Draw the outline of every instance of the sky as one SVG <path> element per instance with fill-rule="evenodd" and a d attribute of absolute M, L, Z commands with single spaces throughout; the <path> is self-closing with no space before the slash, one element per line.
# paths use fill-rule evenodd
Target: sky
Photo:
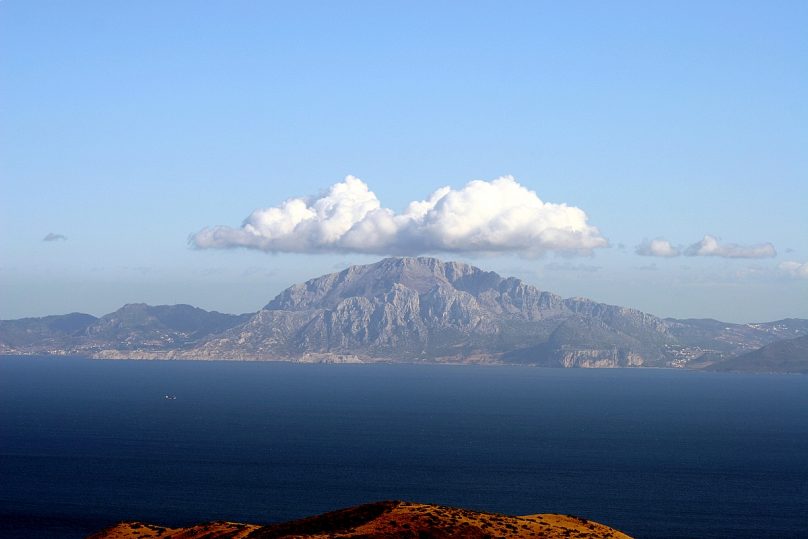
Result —
<path fill-rule="evenodd" d="M 63 2 L 4 0 L 0 8 L 0 319 L 80 312 L 102 315 L 134 301 L 158 304 L 186 303 L 221 312 L 254 312 L 290 284 L 390 255 L 427 255 L 468 262 L 556 293 L 637 308 L 659 316 L 749 322 L 808 316 L 808 31 L 808 2 L 790 2 L 539 2 L 284 2 L 226 1 Z"/>

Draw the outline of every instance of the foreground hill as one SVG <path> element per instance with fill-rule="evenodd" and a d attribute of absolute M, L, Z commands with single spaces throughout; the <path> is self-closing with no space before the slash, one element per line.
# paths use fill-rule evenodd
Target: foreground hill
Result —
<path fill-rule="evenodd" d="M 767 345 L 757 350 L 713 364 L 708 369 L 718 371 L 755 372 L 790 373 L 808 373 L 808 336 L 780 341 Z"/>
<path fill-rule="evenodd" d="M 561 367 L 702 367 L 789 338 L 808 335 L 808 320 L 791 319 L 759 324 L 729 324 L 713 320 L 665 320 L 635 309 L 599 303 L 585 298 L 564 298 L 511 277 L 506 278 L 470 265 L 425 257 L 384 259 L 373 264 L 354 266 L 289 287 L 256 313 L 237 316 L 205 311 L 187 305 L 157 306 L 131 304 L 100 318 L 80 314 L 0 322 L 0 354 L 73 354 L 116 359 L 231 359 L 315 362 L 368 362 L 375 361 L 512 363 Z"/>
<path fill-rule="evenodd" d="M 499 537 L 510 538 L 522 537 L 599 539 L 604 538 L 622 539 L 628 536 L 607 526 L 585 519 L 568 515 L 542 514 L 523 516 L 509 516 L 427 504 L 391 501 L 363 505 L 286 523 L 263 526 L 225 522 L 216 522 L 185 528 L 171 528 L 139 523 L 123 523 L 93 535 L 90 539 L 171 538 L 195 539 L 208 538 L 251 538 L 260 539 L 303 538 L 445 538 L 461 537 L 470 539 Z"/>

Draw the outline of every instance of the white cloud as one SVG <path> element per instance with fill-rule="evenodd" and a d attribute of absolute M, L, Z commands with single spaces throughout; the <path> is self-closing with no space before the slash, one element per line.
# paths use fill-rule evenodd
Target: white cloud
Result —
<path fill-rule="evenodd" d="M 794 261 L 786 261 L 778 264 L 778 269 L 793 277 L 798 278 L 808 279 L 808 262 L 801 263 Z"/>
<path fill-rule="evenodd" d="M 42 241 L 48 242 L 61 241 L 66 241 L 67 237 L 61 234 L 50 232 L 44 237 L 43 237 Z"/>
<path fill-rule="evenodd" d="M 586 212 L 576 207 L 543 202 L 539 197 L 509 176 L 490 181 L 472 181 L 460 189 L 441 187 L 424 200 L 411 202 L 401 214 L 384 207 L 364 182 L 349 175 L 343 182 L 332 185 L 326 193 L 318 197 L 289 199 L 278 206 L 255 210 L 239 228 L 220 226 L 206 228 L 190 236 L 190 243 L 198 248 L 225 248 L 242 247 L 272 252 L 346 252 L 384 254 L 413 254 L 443 252 L 518 252 L 529 255 L 538 255 L 550 251 L 575 254 L 590 254 L 594 248 L 607 247 L 608 243 L 595 226 L 588 225 Z"/>
<path fill-rule="evenodd" d="M 684 253 L 687 256 L 715 256 L 727 258 L 770 258 L 776 256 L 776 251 L 774 246 L 770 243 L 765 243 L 745 246 L 731 243 L 722 244 L 716 237 L 709 235 L 705 235 L 701 241 L 693 244 L 686 249 Z"/>
<path fill-rule="evenodd" d="M 635 253 L 644 256 L 669 257 L 675 257 L 680 255 L 681 253 L 679 248 L 674 246 L 667 240 L 660 238 L 652 240 L 645 240 L 640 245 L 636 246 Z"/>

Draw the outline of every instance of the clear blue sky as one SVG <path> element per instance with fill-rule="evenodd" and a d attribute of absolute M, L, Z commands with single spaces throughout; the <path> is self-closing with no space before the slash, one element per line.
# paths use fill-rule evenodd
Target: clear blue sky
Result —
<path fill-rule="evenodd" d="M 227 312 L 255 311 L 286 286 L 349 264 L 373 261 L 380 256 L 347 252 L 306 254 L 239 249 L 191 249 L 188 235 L 215 224 L 237 228 L 254 209 L 276 206 L 288 198 L 319 194 L 351 173 L 365 181 L 384 206 L 398 212 L 444 185 L 460 190 L 468 182 L 510 175 L 545 201 L 579 207 L 610 244 L 583 257 L 550 251 L 539 257 L 516 251 L 497 254 L 435 253 L 522 278 L 546 290 L 640 308 L 658 315 L 751 321 L 808 315 L 808 231 L 808 2 L 790 2 L 242 2 L 59 2 L 4 0 L 0 10 L 0 319 L 80 311 L 101 315 L 129 302 L 186 303 Z M 635 249 L 645 241 L 663 237 L 679 252 L 711 234 L 726 248 L 716 256 L 640 256 Z M 770 243 L 777 256 L 742 258 L 725 256 Z"/>

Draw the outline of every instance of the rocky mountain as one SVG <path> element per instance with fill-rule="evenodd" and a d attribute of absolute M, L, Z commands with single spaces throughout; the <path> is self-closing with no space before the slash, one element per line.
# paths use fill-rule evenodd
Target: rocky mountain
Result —
<path fill-rule="evenodd" d="M 808 335 L 808 320 L 792 319 L 762 324 L 728 324 L 716 321 L 662 319 L 634 309 L 598 303 L 584 298 L 563 298 L 511 277 L 506 278 L 470 265 L 422 257 L 416 258 L 387 258 L 373 264 L 356 266 L 288 287 L 257 313 L 239 316 L 210 312 L 184 305 L 154 307 L 135 303 L 98 319 L 80 314 L 0 322 L 0 353 L 79 354 L 105 358 L 151 358 L 281 360 L 325 362 L 403 361 L 472 362 L 502 362 L 564 367 L 705 366 L 786 338 Z"/>
<path fill-rule="evenodd" d="M 236 352 L 239 358 L 292 358 L 300 360 L 355 360 L 392 359 L 402 361 L 515 362 L 559 366 L 617 366 L 662 365 L 667 359 L 664 345 L 676 343 L 663 320 L 635 310 L 601 304 L 581 298 L 565 299 L 513 278 L 505 278 L 469 265 L 428 258 L 389 258 L 370 265 L 352 267 L 293 286 L 282 292 L 246 323 L 207 340 L 190 352 L 205 357 L 223 357 Z"/>
<path fill-rule="evenodd" d="M 439 539 L 460 538 L 479 539 L 495 537 L 508 538 L 533 537 L 567 539 L 629 539 L 628 535 L 608 526 L 576 516 L 556 514 L 538 514 L 522 516 L 511 516 L 436 505 L 396 501 L 389 501 L 366 504 L 285 523 L 262 525 L 227 522 L 214 522 L 183 528 L 174 528 L 136 522 L 122 523 L 93 535 L 89 539 L 132 539 L 136 538 L 191 539 L 238 538 L 271 539 L 323 539 L 331 537 L 375 539 L 416 538 L 430 538 Z"/>

